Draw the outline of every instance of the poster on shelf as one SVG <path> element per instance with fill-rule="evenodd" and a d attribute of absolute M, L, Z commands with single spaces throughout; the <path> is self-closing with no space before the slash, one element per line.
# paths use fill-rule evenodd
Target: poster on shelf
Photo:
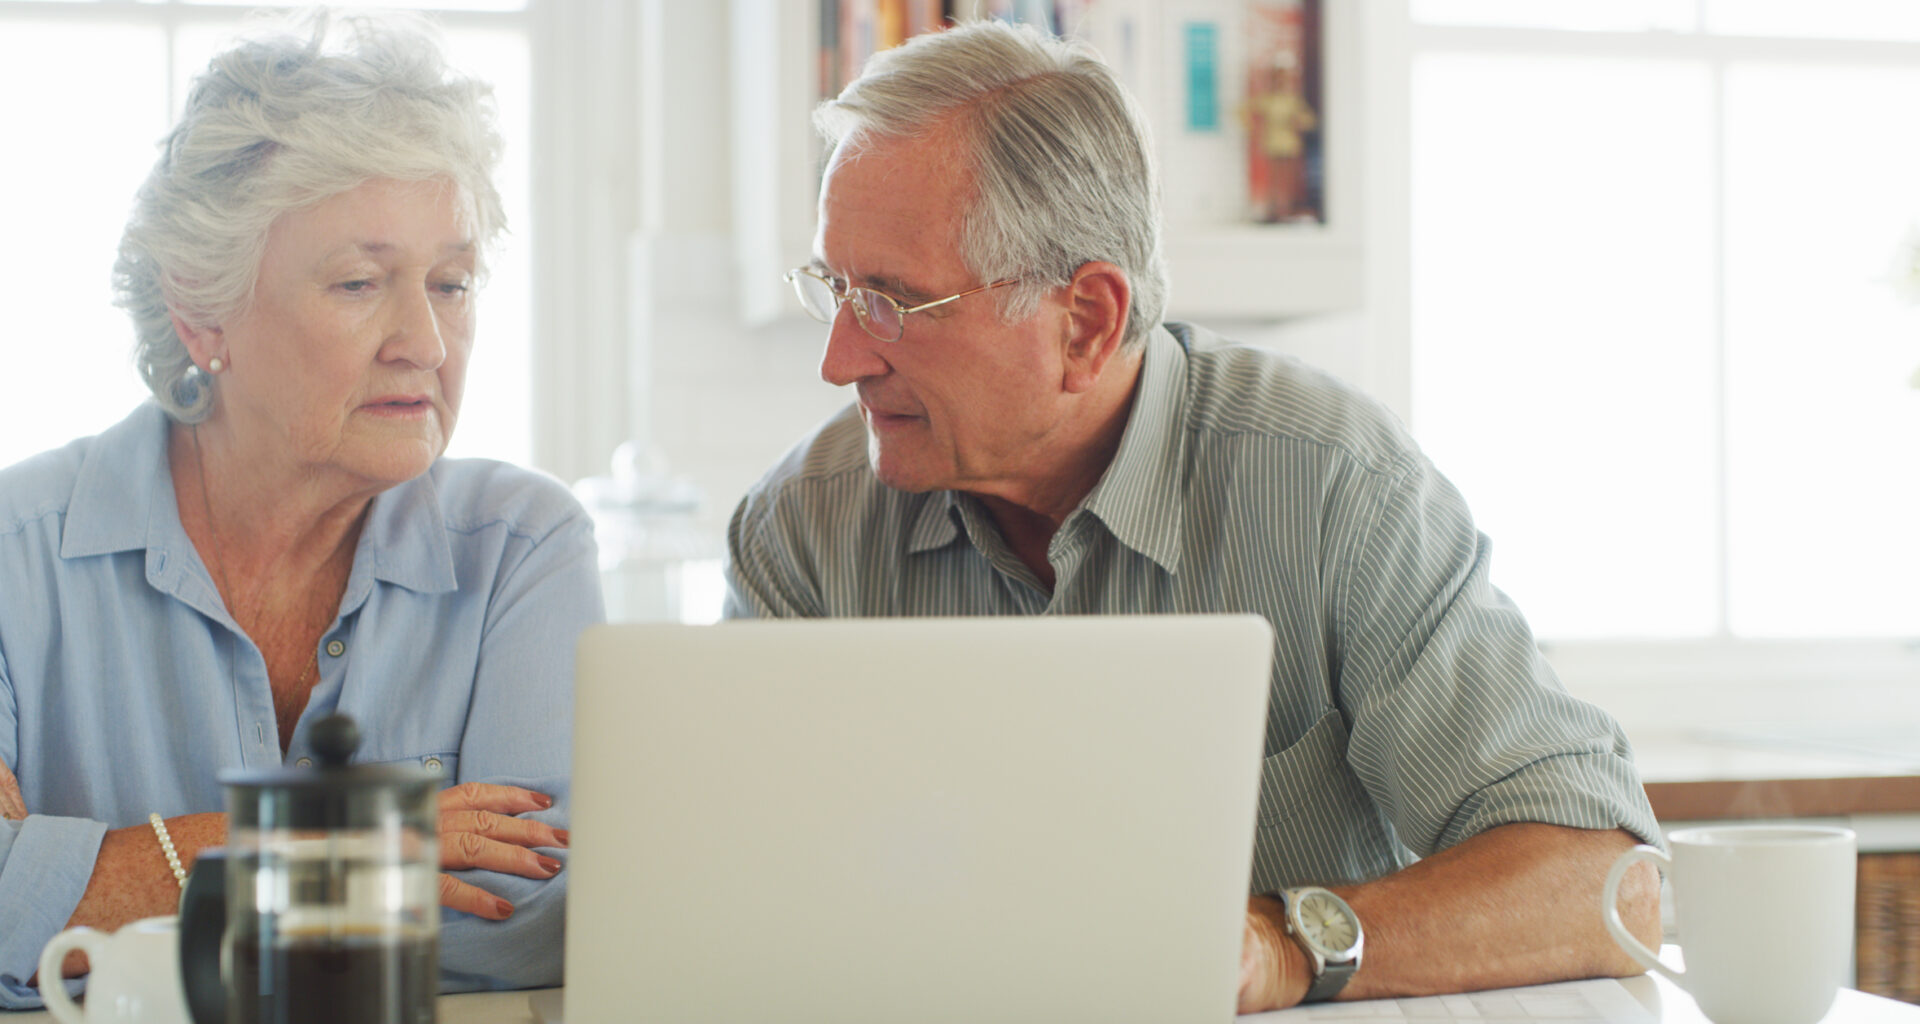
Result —
<path fill-rule="evenodd" d="M 1247 53 L 1245 109 L 1248 210 L 1251 220 L 1264 223 L 1325 224 L 1320 25 L 1320 0 L 1247 0 Z"/>

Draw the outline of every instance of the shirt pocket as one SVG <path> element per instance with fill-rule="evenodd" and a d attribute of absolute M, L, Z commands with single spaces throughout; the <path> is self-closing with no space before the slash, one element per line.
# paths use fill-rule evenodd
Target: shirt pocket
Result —
<path fill-rule="evenodd" d="M 1370 795 L 1347 763 L 1348 735 L 1345 720 L 1337 709 L 1328 709 L 1301 737 L 1285 749 L 1263 760 L 1251 892 L 1269 892 L 1284 886 L 1307 883 L 1334 884 L 1376 877 L 1400 866 L 1395 844 Z"/>
<path fill-rule="evenodd" d="M 1345 764 L 1347 737 L 1344 719 L 1337 709 L 1330 708 L 1298 739 L 1285 749 L 1263 760 L 1259 798 L 1259 825 L 1272 828 L 1292 822 L 1323 817 L 1325 812 L 1339 806 L 1350 807 L 1354 790 L 1364 802 L 1365 796 Z"/>

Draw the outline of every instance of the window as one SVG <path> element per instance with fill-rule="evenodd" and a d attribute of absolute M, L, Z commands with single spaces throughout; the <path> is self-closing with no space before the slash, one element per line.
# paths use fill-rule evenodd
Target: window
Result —
<path fill-rule="evenodd" d="M 132 330 L 128 316 L 111 304 L 110 275 L 126 213 L 182 103 L 188 83 L 244 22 L 248 12 L 232 4 L 193 2 L 113 3 L 11 3 L 0 0 L 0 91 L 0 137 L 8 139 L 9 160 L 0 161 L 0 224 L 5 224 L 7 244 L 0 247 L 0 307 L 9 311 L 10 365 L 0 384 L 0 466 L 110 427 L 148 394 L 131 364 Z M 486 456 L 525 463 L 533 456 L 533 394 L 529 380 L 532 279 L 529 241 L 535 233 L 529 187 L 532 75 L 529 17 L 521 0 L 472 0 L 414 5 L 436 8 L 454 66 L 492 82 L 507 150 L 495 179 L 503 194 L 510 230 L 493 259 L 491 279 L 480 297 L 480 315 L 465 401 L 449 454 Z"/>
<path fill-rule="evenodd" d="M 1413 428 L 1436 461 L 1463 489 L 1495 546 L 1495 581 L 1516 598 L 1545 640 L 1766 641 L 1911 637 L 1920 623 L 1920 396 L 1907 385 L 1920 358 L 1920 313 L 1896 297 L 1886 278 L 1909 227 L 1920 222 L 1920 135 L 1908 127 L 1920 83 L 1920 12 L 1903 0 L 1806 3 L 1769 0 L 1411 0 L 1411 320 Z"/>

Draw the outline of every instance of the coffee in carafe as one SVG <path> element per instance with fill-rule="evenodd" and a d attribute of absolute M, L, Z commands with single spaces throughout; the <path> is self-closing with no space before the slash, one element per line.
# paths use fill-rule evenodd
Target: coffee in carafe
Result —
<path fill-rule="evenodd" d="M 283 931 L 276 941 L 263 941 L 259 934 L 237 936 L 233 944 L 233 999 L 228 1020 L 234 1024 L 322 1024 L 340 1021 L 433 1021 L 432 1008 L 437 986 L 437 959 L 434 938 L 380 935 L 288 934 Z"/>

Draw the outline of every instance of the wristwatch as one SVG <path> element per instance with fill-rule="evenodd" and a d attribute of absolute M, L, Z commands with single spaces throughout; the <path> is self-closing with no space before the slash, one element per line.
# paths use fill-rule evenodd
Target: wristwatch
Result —
<path fill-rule="evenodd" d="M 1339 896 L 1324 888 L 1308 886 L 1286 889 L 1277 894 L 1284 907 L 1286 931 L 1305 952 L 1315 975 L 1302 1002 L 1328 1001 L 1342 990 L 1361 963 L 1364 936 L 1360 922 L 1351 907 Z"/>

